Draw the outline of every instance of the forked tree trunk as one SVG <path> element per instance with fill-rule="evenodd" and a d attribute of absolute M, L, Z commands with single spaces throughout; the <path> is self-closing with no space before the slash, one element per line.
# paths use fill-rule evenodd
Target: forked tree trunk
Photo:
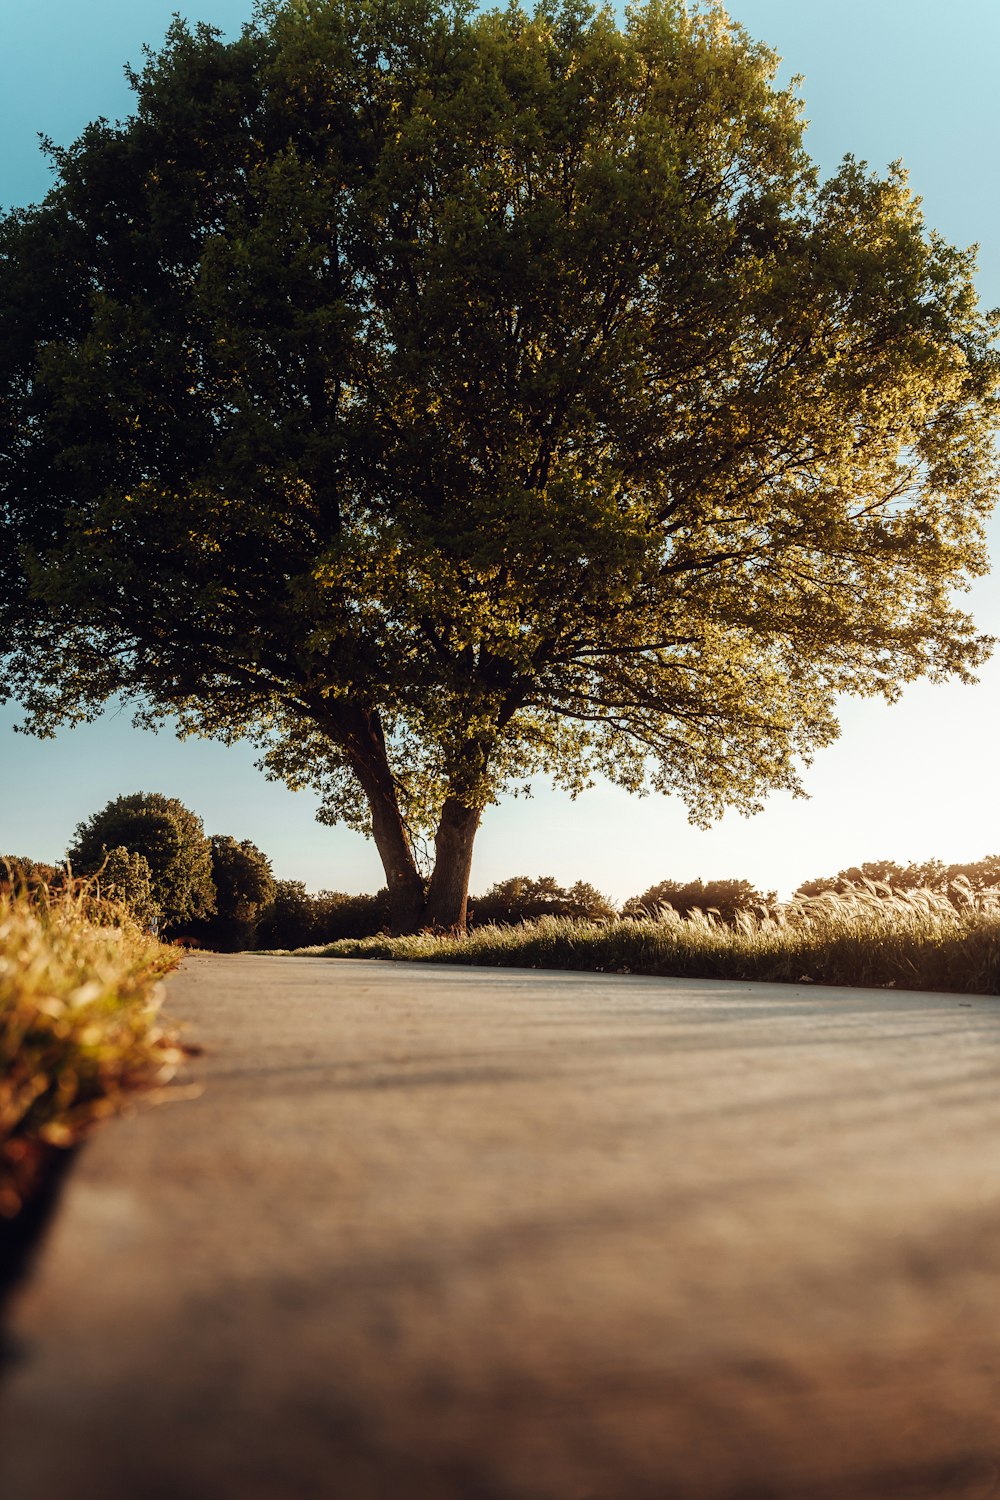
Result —
<path fill-rule="evenodd" d="M 386 874 L 390 914 L 390 929 L 393 936 L 418 932 L 424 925 L 424 884 L 416 865 L 408 833 L 400 811 L 395 787 L 389 766 L 379 715 L 343 702 L 329 716 L 336 729 L 335 737 L 343 747 L 370 808 L 373 837 Z"/>
<path fill-rule="evenodd" d="M 463 934 L 466 929 L 469 884 L 474 840 L 481 817 L 481 809 L 468 807 L 453 797 L 446 797 L 435 839 L 435 865 L 428 889 L 425 912 L 425 924 L 437 930 Z"/>
<path fill-rule="evenodd" d="M 483 810 L 468 807 L 451 795 L 445 799 L 435 839 L 435 864 L 426 894 L 399 805 L 378 713 L 343 701 L 327 711 L 325 721 L 344 750 L 370 808 L 373 837 L 386 873 L 392 935 L 406 935 L 428 928 L 460 934 L 466 931 L 468 896 L 473 844 Z"/>

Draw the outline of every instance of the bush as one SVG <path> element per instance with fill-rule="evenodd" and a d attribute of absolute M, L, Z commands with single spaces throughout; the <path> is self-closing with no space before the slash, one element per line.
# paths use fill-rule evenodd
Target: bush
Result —
<path fill-rule="evenodd" d="M 276 882 L 274 897 L 257 924 L 256 937 L 258 945 L 265 948 L 291 948 L 309 945 L 312 941 L 314 918 L 311 900 L 302 881 L 280 880 Z"/>
<path fill-rule="evenodd" d="M 25 856 L 0 855 L 0 894 L 16 894 L 33 891 L 43 887 L 52 889 L 61 884 L 65 872 L 53 865 L 35 861 Z"/>
<path fill-rule="evenodd" d="M 387 887 L 374 894 L 347 895 L 339 892 L 322 891 L 313 898 L 315 942 L 329 942 L 344 938 L 359 938 L 378 934 L 389 930 L 390 916 Z"/>

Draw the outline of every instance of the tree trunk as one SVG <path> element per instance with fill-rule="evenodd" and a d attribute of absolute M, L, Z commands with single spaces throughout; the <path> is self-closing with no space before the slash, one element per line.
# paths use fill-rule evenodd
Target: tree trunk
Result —
<path fill-rule="evenodd" d="M 424 883 L 416 866 L 406 826 L 401 815 L 378 712 L 342 700 L 334 706 L 327 706 L 322 719 L 328 732 L 342 746 L 370 808 L 373 836 L 387 877 L 391 931 L 394 936 L 412 934 L 426 928 L 462 935 L 466 931 L 469 882 L 474 841 L 483 809 L 469 807 L 452 795 L 445 798 L 435 839 L 435 865 L 425 897 Z"/>
<path fill-rule="evenodd" d="M 417 932 L 426 922 L 424 911 L 424 885 L 414 859 L 409 837 L 399 807 L 378 713 L 341 702 L 330 716 L 335 730 L 335 737 L 344 749 L 370 808 L 373 837 L 386 874 L 392 936 Z"/>
<path fill-rule="evenodd" d="M 469 884 L 474 840 L 480 821 L 482 809 L 468 807 L 450 795 L 445 800 L 435 840 L 435 864 L 428 891 L 425 910 L 425 924 L 437 930 L 463 935 L 466 929 Z"/>

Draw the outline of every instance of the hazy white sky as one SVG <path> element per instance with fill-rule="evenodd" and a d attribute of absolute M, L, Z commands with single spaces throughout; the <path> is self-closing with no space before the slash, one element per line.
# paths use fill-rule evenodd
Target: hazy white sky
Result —
<path fill-rule="evenodd" d="M 776 795 L 756 819 L 728 816 L 707 833 L 689 827 L 682 804 L 671 798 L 636 799 L 601 785 L 574 802 L 539 785 L 531 801 L 507 801 L 487 812 L 477 845 L 473 890 L 513 874 L 551 874 L 566 883 L 585 878 L 619 900 L 663 878 L 739 876 L 786 894 L 800 881 L 870 858 L 969 860 L 1000 851 L 997 746 L 1000 728 L 1000 656 L 975 686 L 913 687 L 897 705 L 845 702 L 841 739 L 806 772 L 807 802 Z M 994 187 L 1000 140 L 994 73 L 1000 50 L 1000 3 L 988 0 L 917 0 L 732 0 L 729 13 L 782 54 L 782 75 L 802 74 L 811 154 L 828 171 L 849 151 L 881 168 L 899 157 L 906 162 L 930 223 L 955 244 L 980 243 L 980 294 L 989 306 L 1000 304 L 1000 209 Z M 61 856 L 77 822 L 120 793 L 144 789 L 178 796 L 204 818 L 207 830 L 251 838 L 271 856 L 278 876 L 303 879 L 312 888 L 372 890 L 384 882 L 375 850 L 358 836 L 315 824 L 312 799 L 266 782 L 254 768 L 251 751 L 135 731 L 121 712 L 42 744 L 11 733 L 16 713 L 0 711 L 0 748 L 4 793 L 0 817 L 0 850 L 51 860 Z M 250 13 L 250 0 L 35 0 L 31 6 L 4 5 L 0 21 L 0 205 L 14 206 L 39 200 L 49 183 L 36 133 L 67 143 L 95 116 L 118 117 L 130 109 L 121 65 L 139 60 L 142 42 L 159 43 L 175 9 L 233 32 Z M 1000 591 L 993 576 L 977 585 L 972 598 L 980 625 L 1000 635 Z M 1000 559 L 1000 525 L 993 523 L 993 557 Z"/>

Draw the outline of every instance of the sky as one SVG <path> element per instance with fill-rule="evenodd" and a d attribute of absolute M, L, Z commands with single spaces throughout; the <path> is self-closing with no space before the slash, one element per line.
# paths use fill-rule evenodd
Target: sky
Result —
<path fill-rule="evenodd" d="M 584 878 L 618 901 L 664 879 L 740 877 L 785 896 L 801 881 L 873 859 L 967 861 L 1000 851 L 1000 647 L 975 686 L 913 684 L 896 705 L 847 699 L 841 707 L 841 738 L 804 771 L 808 801 L 777 793 L 753 819 L 730 813 L 706 832 L 692 827 L 678 798 L 636 798 L 602 783 L 575 801 L 539 783 L 531 800 L 506 799 L 485 814 L 473 864 L 473 892 L 513 874 L 552 875 L 565 884 Z M 781 55 L 780 79 L 801 74 L 810 152 L 826 174 L 850 151 L 880 170 L 901 157 L 930 225 L 956 245 L 980 244 L 979 292 L 986 306 L 1000 306 L 1000 199 L 995 191 L 993 165 L 1000 157 L 1000 116 L 995 93 L 995 61 L 1000 52 L 1000 2 L 990 0 L 882 0 L 731 0 L 730 15 Z M 303 880 L 310 889 L 374 890 L 384 882 L 375 849 L 358 835 L 316 824 L 314 798 L 265 781 L 249 749 L 138 731 L 118 706 L 100 720 L 41 742 L 13 733 L 17 710 L 0 710 L 0 851 L 53 861 L 61 857 L 78 823 L 120 794 L 144 789 L 178 797 L 203 817 L 207 831 L 251 839 L 269 855 L 279 878 Z M 0 205 L 11 208 L 40 200 L 51 180 L 37 141 L 39 131 L 66 145 L 95 117 L 120 118 L 131 108 L 122 64 L 140 62 L 142 43 L 159 44 L 174 10 L 234 34 L 252 11 L 248 0 L 36 0 L 31 6 L 7 3 L 0 14 Z M 977 583 L 969 599 L 980 626 L 1000 636 L 1000 585 L 992 576 Z M 991 528 L 992 556 L 1000 565 L 1000 521 Z"/>

